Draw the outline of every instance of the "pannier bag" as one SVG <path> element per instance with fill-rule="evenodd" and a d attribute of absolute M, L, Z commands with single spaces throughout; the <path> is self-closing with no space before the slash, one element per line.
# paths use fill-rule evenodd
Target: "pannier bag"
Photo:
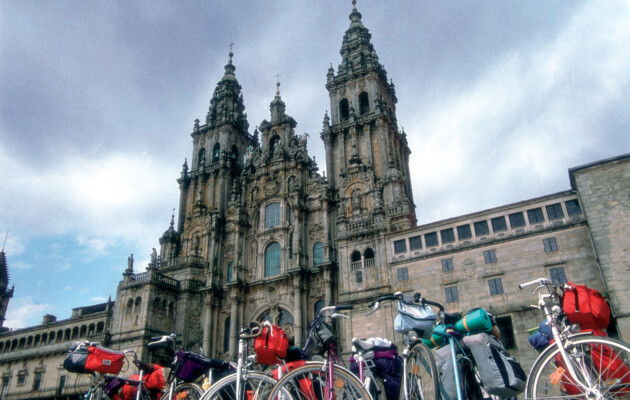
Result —
<path fill-rule="evenodd" d="M 604 298 L 599 292 L 584 285 L 578 285 L 568 282 L 572 289 L 565 290 L 563 301 L 564 312 L 571 323 L 576 323 L 580 324 L 581 329 L 604 329 L 608 326 L 611 312 L 608 304 Z"/>
<path fill-rule="evenodd" d="M 451 348 L 447 345 L 434 351 L 436 365 L 439 375 L 442 388 L 449 399 L 457 399 L 457 388 L 451 354 Z M 458 369 L 460 383 L 464 382 L 463 368 Z M 456 355 L 461 353 L 459 346 L 456 346 Z"/>
<path fill-rule="evenodd" d="M 374 375 L 381 379 L 385 393 L 378 396 L 372 396 L 377 400 L 397 400 L 399 396 L 402 377 L 402 373 L 403 361 L 396 350 L 396 346 L 387 339 L 375 337 L 366 339 L 376 345 L 372 349 L 374 352 L 374 357 L 370 360 L 374 367 L 370 366 Z M 353 356 L 350 357 L 350 369 L 358 378 L 359 374 L 359 365 Z"/>
<path fill-rule="evenodd" d="M 91 372 L 98 372 L 103 373 L 118 374 L 122 367 L 125 357 L 123 353 L 115 352 L 111 350 L 96 346 L 90 346 L 88 349 L 88 353 L 85 366 L 86 371 Z"/>
<path fill-rule="evenodd" d="M 83 345 L 74 343 L 69 349 L 68 353 L 65 358 L 63 364 L 63 368 L 70 372 L 75 373 L 87 373 L 85 366 L 88 354 L 88 348 Z"/>
<path fill-rule="evenodd" d="M 297 398 L 307 400 L 317 400 L 322 398 L 325 396 L 316 396 L 316 389 L 313 385 L 313 382 L 308 378 L 300 378 L 299 381 L 298 387 L 290 390 L 299 390 L 300 393 L 292 393 L 294 398 Z M 286 362 L 282 367 L 282 376 L 295 369 L 306 365 L 304 360 L 296 360 L 298 361 Z M 275 368 L 271 374 L 274 380 L 278 380 L 279 378 L 278 368 Z M 254 395 L 247 392 L 248 400 L 260 400 L 258 399 L 253 399 Z"/>
<path fill-rule="evenodd" d="M 308 335 L 304 349 L 307 356 L 313 356 L 321 353 L 325 350 L 327 345 L 333 340 L 333 336 L 332 327 L 322 319 L 316 318 L 309 323 L 308 330 Z"/>
<path fill-rule="evenodd" d="M 210 369 L 215 370 L 220 373 L 230 369 L 230 363 L 220 360 L 210 359 L 202 355 L 185 351 L 181 349 L 176 353 L 177 361 L 173 369 L 173 375 L 184 382 L 192 382 L 196 380 Z"/>
<path fill-rule="evenodd" d="M 580 363 L 589 365 L 597 371 L 593 371 L 601 376 L 602 380 L 608 382 L 617 382 L 610 391 L 612 395 L 622 397 L 630 394 L 630 369 L 627 363 L 613 350 L 605 344 L 593 343 L 590 347 L 590 351 L 584 354 L 586 360 L 579 360 Z M 552 376 L 552 383 L 562 384 L 564 390 L 570 395 L 578 395 L 582 393 L 582 389 L 572 379 L 561 354 L 556 354 L 555 359 L 558 368 L 555 373 L 555 380 Z M 592 334 L 596 336 L 606 336 L 606 333 L 601 330 L 592 330 Z"/>
<path fill-rule="evenodd" d="M 464 337 L 463 341 L 466 347 L 469 348 L 474 360 L 484 388 L 489 394 L 502 397 L 513 397 L 523 392 L 525 388 L 527 377 L 519 362 L 505 350 L 501 342 L 493 336 L 485 333 L 481 333 Z"/>
<path fill-rule="evenodd" d="M 398 312 L 394 321 L 394 328 L 396 332 L 405 333 L 405 334 L 414 329 L 423 338 L 428 339 L 431 335 L 434 324 L 436 320 L 436 315 L 430 307 L 424 307 L 418 304 L 407 303 L 402 301 L 398 301 Z"/>
<path fill-rule="evenodd" d="M 286 356 L 288 347 L 288 339 L 286 334 L 279 326 L 266 323 L 263 327 L 261 334 L 254 339 L 254 349 L 257 356 L 257 361 L 259 364 L 274 365 L 278 363 L 278 358 L 283 358 Z"/>
<path fill-rule="evenodd" d="M 167 378 L 170 371 L 168 368 L 164 368 L 156 364 L 153 364 L 153 371 L 149 373 L 145 373 L 143 376 L 144 386 L 149 392 L 150 398 L 159 400 L 162 396 L 162 392 L 166 384 Z M 125 400 L 131 400 L 136 399 L 138 387 L 134 385 L 125 384 L 119 392 L 119 396 L 118 399 Z M 129 379 L 138 381 L 139 375 L 132 375 Z"/>

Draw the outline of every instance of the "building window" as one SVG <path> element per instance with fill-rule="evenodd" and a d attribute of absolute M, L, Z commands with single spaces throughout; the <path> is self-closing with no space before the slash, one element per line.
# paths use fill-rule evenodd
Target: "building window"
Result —
<path fill-rule="evenodd" d="M 509 219 L 511 228 L 514 229 L 522 227 L 524 227 L 526 224 L 524 216 L 525 215 L 521 212 L 516 212 L 518 213 L 509 214 Z"/>
<path fill-rule="evenodd" d="M 463 225 L 457 227 L 457 232 L 459 240 L 462 240 L 472 238 L 472 232 L 470 226 L 471 225 Z"/>
<path fill-rule="evenodd" d="M 200 169 L 205 165 L 205 148 L 201 148 L 198 153 L 198 155 L 197 168 Z"/>
<path fill-rule="evenodd" d="M 231 318 L 232 317 L 228 316 L 225 321 L 224 324 L 224 352 L 228 353 L 229 349 L 230 337 L 230 332 Z"/>
<path fill-rule="evenodd" d="M 230 262 L 228 265 L 227 270 L 227 282 L 232 282 L 233 280 L 233 275 L 232 277 L 233 272 L 233 268 L 234 262 Z"/>
<path fill-rule="evenodd" d="M 436 232 L 433 232 L 425 234 L 425 243 L 427 248 L 432 247 L 438 246 L 439 242 L 438 241 L 438 237 Z"/>
<path fill-rule="evenodd" d="M 19 371 L 17 375 L 17 385 L 20 386 L 24 385 L 26 380 L 26 371 Z"/>
<path fill-rule="evenodd" d="M 538 208 L 530 210 L 527 211 L 528 219 L 530 224 L 543 223 L 544 223 L 544 218 L 543 213 L 541 208 Z"/>
<path fill-rule="evenodd" d="M 457 286 L 453 286 L 449 287 L 446 287 L 445 289 L 446 301 L 447 303 L 458 302 L 459 300 Z"/>
<path fill-rule="evenodd" d="M 451 228 L 448 229 L 442 230 L 441 229 L 440 233 L 442 241 L 443 244 L 447 243 L 451 243 L 455 241 L 455 237 L 454 230 Z"/>
<path fill-rule="evenodd" d="M 553 220 L 563 219 L 564 217 L 562 207 L 560 203 L 556 203 L 558 204 L 547 205 L 546 208 L 548 220 L 552 221 Z"/>
<path fill-rule="evenodd" d="M 490 250 L 487 250 L 483 252 L 484 254 L 484 259 L 486 264 L 495 263 L 497 262 L 495 251 L 494 249 Z"/>
<path fill-rule="evenodd" d="M 368 248 L 364 251 L 363 256 L 365 264 L 364 267 L 367 268 L 374 267 L 375 265 L 375 255 L 373 249 L 369 248 Z"/>
<path fill-rule="evenodd" d="M 339 109 L 341 120 L 347 120 L 349 117 L 349 104 L 348 99 L 344 98 L 339 103 Z"/>
<path fill-rule="evenodd" d="M 319 300 L 315 303 L 314 308 L 314 315 L 318 315 L 317 314 L 325 305 L 325 301 L 323 300 Z"/>
<path fill-rule="evenodd" d="M 265 228 L 269 228 L 274 227 L 280 225 L 280 203 L 276 202 L 270 204 L 265 207 Z"/>
<path fill-rule="evenodd" d="M 557 251 L 558 249 L 555 237 L 553 237 L 549 238 L 543 239 L 543 241 L 545 252 L 550 252 Z"/>
<path fill-rule="evenodd" d="M 510 315 L 501 317 L 496 317 L 497 328 L 499 329 L 500 333 L 500 339 L 506 349 L 512 349 L 516 347 L 513 327 Z"/>
<path fill-rule="evenodd" d="M 394 241 L 394 252 L 397 253 L 404 253 L 407 251 L 406 246 L 406 241 L 407 240 L 404 239 L 400 240 Z"/>
<path fill-rule="evenodd" d="M 577 200 L 570 200 L 565 202 L 565 204 L 567 211 L 568 216 L 572 216 L 581 214 L 581 209 L 579 204 Z"/>
<path fill-rule="evenodd" d="M 410 250 L 417 250 L 422 249 L 422 237 L 420 236 L 409 237 L 409 246 Z"/>
<path fill-rule="evenodd" d="M 397 272 L 399 281 L 408 280 L 408 268 L 406 267 L 402 267 L 404 268 L 398 268 Z"/>
<path fill-rule="evenodd" d="M 481 236 L 489 234 L 489 227 L 487 221 L 483 220 L 485 221 L 479 221 L 474 223 L 474 228 L 476 237 L 477 236 Z"/>
<path fill-rule="evenodd" d="M 369 100 L 368 93 L 364 91 L 364 92 L 360 93 L 358 97 L 359 101 L 359 111 L 361 115 L 365 114 L 370 111 L 369 110 Z"/>
<path fill-rule="evenodd" d="M 322 242 L 318 242 L 314 244 L 313 249 L 313 266 L 316 266 L 322 263 L 323 263 L 324 253 L 324 247 Z"/>
<path fill-rule="evenodd" d="M 212 162 L 213 164 L 219 162 L 220 158 L 220 144 L 218 143 L 216 143 L 213 148 Z"/>
<path fill-rule="evenodd" d="M 549 269 L 550 276 L 553 284 L 560 285 L 568 282 L 567 278 L 565 274 L 565 270 L 564 267 L 555 267 Z"/>
<path fill-rule="evenodd" d="M 362 271 L 360 270 L 356 271 L 355 272 L 355 280 L 357 283 L 361 283 L 362 281 Z"/>
<path fill-rule="evenodd" d="M 447 258 L 449 259 L 445 259 L 441 260 L 442 267 L 442 271 L 445 272 L 450 272 L 454 270 L 453 265 L 452 258 Z"/>
<path fill-rule="evenodd" d="M 495 295 L 502 294 L 504 293 L 501 278 L 493 278 L 495 279 L 490 279 L 488 282 L 489 285 L 490 295 Z"/>
<path fill-rule="evenodd" d="M 33 391 L 38 391 L 40 390 L 43 372 L 41 371 L 37 371 L 34 373 L 33 386 Z"/>
<path fill-rule="evenodd" d="M 10 381 L 10 375 L 4 375 L 2 378 L 2 387 L 0 395 L 4 399 L 7 393 Z"/>
<path fill-rule="evenodd" d="M 267 247 L 265 251 L 265 266 L 264 275 L 265 277 L 277 275 L 280 273 L 281 257 L 281 248 L 279 242 L 271 242 Z"/>
<path fill-rule="evenodd" d="M 502 217 L 498 217 L 491 219 L 491 223 L 493 232 L 499 232 L 506 231 L 507 229 L 507 224 L 504 216 L 500 216 Z"/>

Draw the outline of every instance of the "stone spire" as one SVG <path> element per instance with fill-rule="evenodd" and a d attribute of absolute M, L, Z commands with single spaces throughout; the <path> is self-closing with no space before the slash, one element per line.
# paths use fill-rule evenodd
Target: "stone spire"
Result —
<path fill-rule="evenodd" d="M 229 58 L 228 63 L 225 67 L 225 72 L 223 78 L 218 83 L 210 102 L 210 107 L 206 117 L 206 123 L 211 129 L 226 124 L 230 124 L 236 127 L 239 131 L 247 133 L 248 127 L 247 116 L 244 112 L 245 108 L 241 91 L 241 87 L 236 78 L 235 73 L 235 67 L 232 59 L 234 55 L 232 51 L 233 42 L 230 46 Z"/>
<path fill-rule="evenodd" d="M 280 96 L 280 86 L 279 75 L 277 75 L 276 90 L 276 94 L 273 101 L 270 103 L 271 117 L 271 124 L 275 123 L 282 122 L 284 118 L 285 114 L 286 106 L 282 100 Z"/>

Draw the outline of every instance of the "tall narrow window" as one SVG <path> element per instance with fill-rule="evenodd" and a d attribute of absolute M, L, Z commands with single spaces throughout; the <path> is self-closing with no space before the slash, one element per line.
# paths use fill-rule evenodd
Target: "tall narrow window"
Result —
<path fill-rule="evenodd" d="M 347 120 L 349 117 L 349 104 L 348 99 L 344 98 L 339 103 L 339 111 L 341 119 L 342 120 Z"/>
<path fill-rule="evenodd" d="M 359 94 L 359 105 L 360 113 L 361 115 L 365 114 L 370 111 L 369 110 L 369 98 L 367 92 L 363 92 Z"/>
<path fill-rule="evenodd" d="M 351 254 L 351 266 L 352 270 L 362 269 L 361 260 L 361 254 L 360 252 L 355 250 Z"/>
<path fill-rule="evenodd" d="M 280 225 L 280 202 L 268 204 L 265 208 L 265 228 L 269 228 L 274 227 Z"/>
<path fill-rule="evenodd" d="M 33 391 L 39 391 L 39 390 L 41 386 L 42 376 L 43 372 L 41 371 L 37 371 L 34 373 L 33 386 Z"/>
<path fill-rule="evenodd" d="M 399 281 L 408 280 L 408 268 L 406 267 L 402 267 L 404 268 L 400 268 L 397 270 L 398 278 Z"/>
<path fill-rule="evenodd" d="M 497 262 L 495 251 L 494 249 L 492 250 L 488 250 L 483 252 L 484 254 L 484 260 L 486 264 L 495 263 Z"/>
<path fill-rule="evenodd" d="M 506 349 L 511 349 L 516 347 L 515 340 L 514 332 L 511 317 L 509 316 L 505 316 L 501 317 L 495 317 L 497 325 L 500 332 L 501 341 Z"/>
<path fill-rule="evenodd" d="M 199 151 L 198 155 L 197 164 L 198 169 L 201 169 L 205 164 L 205 148 L 201 148 Z"/>
<path fill-rule="evenodd" d="M 234 262 L 230 262 L 228 265 L 227 270 L 227 282 L 231 282 L 234 280 L 233 273 L 233 268 Z"/>
<path fill-rule="evenodd" d="M 568 282 L 565 272 L 565 271 L 564 267 L 555 267 L 549 269 L 550 276 L 553 284 L 560 285 Z"/>
<path fill-rule="evenodd" d="M 361 283 L 363 281 L 362 278 L 362 270 L 359 270 L 355 271 L 355 280 L 357 283 Z"/>
<path fill-rule="evenodd" d="M 363 255 L 365 263 L 365 268 L 367 268 L 374 267 L 375 263 L 375 256 L 374 252 L 372 248 L 368 248 L 364 251 Z"/>
<path fill-rule="evenodd" d="M 490 293 L 492 295 L 504 294 L 501 278 L 493 278 L 495 279 L 491 279 L 488 281 Z"/>
<path fill-rule="evenodd" d="M 552 238 L 547 238 L 543 239 L 543 243 L 545 251 L 546 252 L 550 252 L 557 251 L 558 249 L 555 237 L 550 237 Z"/>
<path fill-rule="evenodd" d="M 453 286 L 449 287 L 445 287 L 446 302 L 448 303 L 457 302 L 459 301 L 457 286 Z"/>
<path fill-rule="evenodd" d="M 230 337 L 229 338 L 230 332 L 231 317 L 229 316 L 225 319 L 224 326 L 224 352 L 228 353 L 229 349 Z"/>
<path fill-rule="evenodd" d="M 265 277 L 277 275 L 280 273 L 281 259 L 281 248 L 279 242 L 271 242 L 267 247 L 265 251 L 265 268 L 264 275 Z"/>
<path fill-rule="evenodd" d="M 213 148 L 212 161 L 213 165 L 215 163 L 218 163 L 220 159 L 220 144 L 218 143 L 216 143 Z"/>
<path fill-rule="evenodd" d="M 314 244 L 313 249 L 313 266 L 316 266 L 322 263 L 323 263 L 324 253 L 324 247 L 322 242 L 318 242 Z"/>
<path fill-rule="evenodd" d="M 454 270 L 452 259 L 453 258 L 447 258 L 449 259 L 445 259 L 441 260 L 442 267 L 442 271 L 445 272 L 450 272 Z"/>

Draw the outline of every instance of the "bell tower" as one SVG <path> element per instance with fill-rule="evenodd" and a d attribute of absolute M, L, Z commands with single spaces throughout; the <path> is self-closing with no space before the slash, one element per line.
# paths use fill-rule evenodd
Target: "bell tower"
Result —
<path fill-rule="evenodd" d="M 397 101 L 394 84 L 387 79 L 387 73 L 381 64 L 371 41 L 371 34 L 361 21 L 362 16 L 353 0 L 353 9 L 349 17 L 351 23 L 344 36 L 340 52 L 342 59 L 336 73 L 332 66 L 328 70 L 326 87 L 329 93 L 331 114 L 325 114 L 321 136 L 325 145 L 329 188 L 339 194 L 338 220 L 352 225 L 367 218 L 372 221 L 371 228 L 390 232 L 409 228 L 416 225 L 416 219 L 408 164 L 410 152 L 405 133 L 397 128 L 396 105 Z"/>

